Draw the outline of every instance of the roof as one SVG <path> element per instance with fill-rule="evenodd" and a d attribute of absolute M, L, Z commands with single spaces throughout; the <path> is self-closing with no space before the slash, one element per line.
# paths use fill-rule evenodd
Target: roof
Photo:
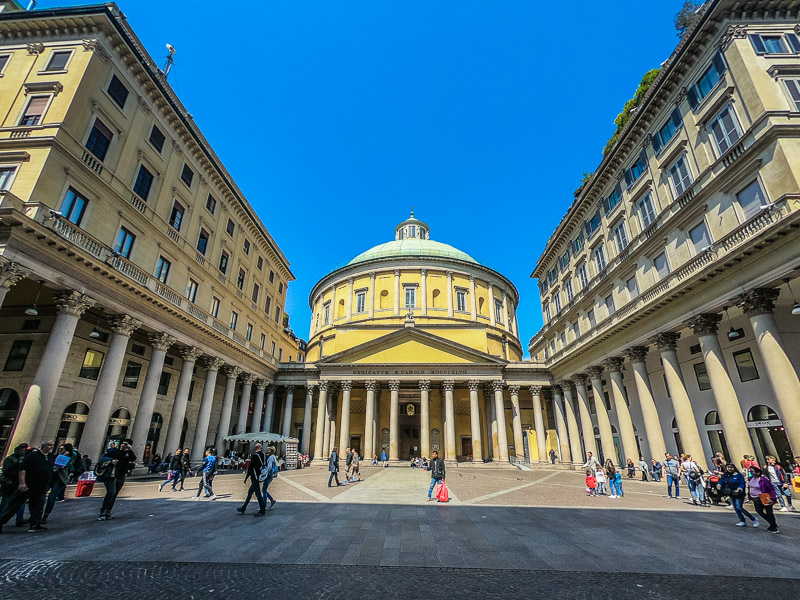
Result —
<path fill-rule="evenodd" d="M 444 257 L 479 264 L 474 258 L 450 245 L 427 239 L 412 238 L 408 239 L 390 241 L 376 246 L 360 254 L 350 261 L 347 265 L 351 265 L 375 259 L 399 256 Z"/>

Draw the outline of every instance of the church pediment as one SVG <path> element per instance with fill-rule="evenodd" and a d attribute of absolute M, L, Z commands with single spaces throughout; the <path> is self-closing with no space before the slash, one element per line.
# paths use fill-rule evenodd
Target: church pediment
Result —
<path fill-rule="evenodd" d="M 322 364 L 463 364 L 490 364 L 505 365 L 506 361 L 501 359 L 424 331 L 412 328 L 407 328 L 386 335 L 322 359 L 317 363 Z"/>

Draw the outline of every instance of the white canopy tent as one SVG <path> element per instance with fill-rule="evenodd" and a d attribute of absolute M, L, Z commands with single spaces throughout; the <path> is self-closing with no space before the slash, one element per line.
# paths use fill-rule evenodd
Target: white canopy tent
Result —
<path fill-rule="evenodd" d="M 251 433 L 234 435 L 225 437 L 225 441 L 236 442 L 242 442 L 249 443 L 253 442 L 272 443 L 282 443 L 284 442 L 297 444 L 300 441 L 296 438 L 290 437 L 275 433 L 265 432 L 261 432 L 257 433 Z"/>

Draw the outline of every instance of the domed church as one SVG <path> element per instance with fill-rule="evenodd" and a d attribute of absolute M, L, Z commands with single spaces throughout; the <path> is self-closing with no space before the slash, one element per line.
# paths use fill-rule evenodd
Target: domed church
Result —
<path fill-rule="evenodd" d="M 368 459 L 385 451 L 390 461 L 405 461 L 414 456 L 430 457 L 434 449 L 448 461 L 506 464 L 516 456 L 543 460 L 551 445 L 558 453 L 553 402 L 543 397 L 541 386 L 548 385 L 548 374 L 534 363 L 523 362 L 517 322 L 518 290 L 506 277 L 450 245 L 433 240 L 430 225 L 412 216 L 394 227 L 394 239 L 363 252 L 342 267 L 324 276 L 312 289 L 309 300 L 312 317 L 304 374 L 312 386 L 319 385 L 318 398 L 306 438 L 313 459 L 327 458 L 332 448 L 354 447 Z M 318 373 L 318 381 L 311 381 L 310 372 Z"/>

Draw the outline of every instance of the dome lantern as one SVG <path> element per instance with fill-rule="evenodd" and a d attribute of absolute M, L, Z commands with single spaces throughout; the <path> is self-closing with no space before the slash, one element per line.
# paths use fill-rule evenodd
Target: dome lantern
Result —
<path fill-rule="evenodd" d="M 395 227 L 395 240 L 398 241 L 406 239 L 413 239 L 426 240 L 430 239 L 430 229 L 427 224 L 415 218 L 413 208 L 412 208 L 410 217 Z"/>

